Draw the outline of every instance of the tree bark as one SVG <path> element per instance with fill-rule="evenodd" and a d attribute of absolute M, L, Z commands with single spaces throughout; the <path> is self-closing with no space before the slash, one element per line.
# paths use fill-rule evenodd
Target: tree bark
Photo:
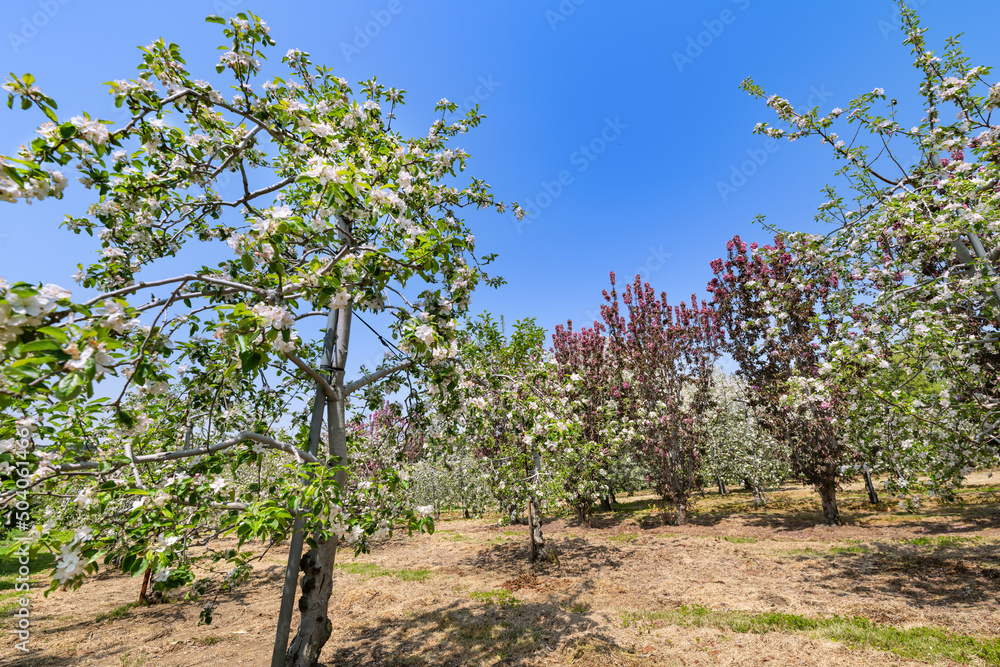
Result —
<path fill-rule="evenodd" d="M 612 511 L 611 501 L 609 496 L 601 496 L 601 507 L 602 511 L 606 511 L 608 512 Z"/>
<path fill-rule="evenodd" d="M 877 492 L 875 488 L 868 468 L 865 466 L 862 471 L 867 491 L 869 496 L 869 500 L 871 504 L 878 504 L 879 500 Z"/>
<path fill-rule="evenodd" d="M 687 503 L 683 501 L 680 501 L 675 504 L 676 511 L 675 516 L 676 525 L 686 525 L 688 520 L 687 511 Z"/>
<path fill-rule="evenodd" d="M 829 465 L 825 470 L 818 489 L 822 502 L 824 521 L 827 525 L 837 525 L 840 523 L 839 518 L 839 513 L 836 501 L 836 474 L 835 466 Z"/>
<path fill-rule="evenodd" d="M 305 554 L 300 563 L 303 574 L 300 586 L 301 594 L 298 605 L 300 616 L 299 627 L 286 655 L 285 667 L 315 667 L 322 650 L 332 633 L 332 624 L 328 616 L 330 598 L 332 593 L 334 568 L 339 540 L 331 539 L 319 544 Z M 328 437 L 331 459 L 339 459 L 339 464 L 344 465 L 348 462 L 346 420 L 346 397 L 344 393 L 344 370 L 347 359 L 351 324 L 351 308 L 349 304 L 343 308 L 339 317 L 336 344 L 331 371 L 336 398 L 327 404 Z M 346 484 L 347 474 L 344 470 L 336 472 L 335 478 L 342 488 Z"/>
<path fill-rule="evenodd" d="M 138 602 L 141 605 L 147 602 L 147 594 L 148 586 L 151 575 L 151 567 L 147 567 L 145 571 Z"/>
<path fill-rule="evenodd" d="M 272 654 L 271 667 L 281 667 L 287 663 L 288 642 L 294 605 L 295 595 L 301 565 L 305 526 L 303 517 L 297 517 L 294 522 L 279 614 L 275 642 Z M 317 384 L 310 423 L 307 448 L 308 453 L 314 455 L 318 454 L 323 422 L 324 412 L 329 410 L 328 398 L 322 387 Z M 320 361 L 321 372 L 327 376 L 322 378 L 328 382 L 333 378 L 327 370 L 332 366 L 332 360 L 335 354 L 336 339 L 339 329 L 339 311 L 331 309 L 328 315 L 323 351 Z"/>

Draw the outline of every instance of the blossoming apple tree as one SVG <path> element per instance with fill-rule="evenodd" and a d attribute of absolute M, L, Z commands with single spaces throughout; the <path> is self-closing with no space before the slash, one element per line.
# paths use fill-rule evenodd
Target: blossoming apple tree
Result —
<path fill-rule="evenodd" d="M 545 332 L 532 318 L 517 321 L 509 337 L 501 324 L 485 313 L 479 319 L 469 323 L 463 357 L 468 366 L 465 379 L 466 407 L 460 423 L 464 445 L 472 448 L 493 480 L 493 492 L 502 509 L 524 507 L 528 514 L 530 557 L 531 562 L 556 559 L 555 550 L 546 542 L 542 528 L 542 510 L 567 496 L 572 505 L 578 494 L 570 480 L 586 480 L 587 449 L 577 438 L 579 429 L 567 407 L 568 401 L 552 360 L 546 358 L 544 347 Z M 593 503 L 596 493 L 586 500 Z"/>
<path fill-rule="evenodd" d="M 431 387 L 439 409 L 455 406 L 462 368 L 453 362 L 456 323 L 478 283 L 494 281 L 482 269 L 493 257 L 475 257 L 474 239 L 459 214 L 463 208 L 502 208 L 482 180 L 452 186 L 468 156 L 450 143 L 482 120 L 477 110 L 453 119 L 456 105 L 442 99 L 426 137 L 403 138 L 392 126 L 405 92 L 367 80 L 357 96 L 346 82 L 295 49 L 280 57 L 286 71 L 265 76 L 262 62 L 273 44 L 267 24 L 249 12 L 220 23 L 227 42 L 215 71 L 229 78 L 230 89 L 192 77 L 177 45 L 160 39 L 142 49 L 138 77 L 110 82 L 110 93 L 131 118 L 119 127 L 84 113 L 65 118 L 29 74 L 6 81 L 10 102 L 46 115 L 37 139 L 0 163 L 0 199 L 10 202 L 57 198 L 74 179 L 93 192 L 94 205 L 63 223 L 70 232 L 98 235 L 102 249 L 97 261 L 82 260 L 77 278 L 89 294 L 80 299 L 58 286 L 0 281 L 0 429 L 5 461 L 27 461 L 28 493 L 71 496 L 87 509 L 88 520 L 67 543 L 44 527 L 35 531 L 36 546 L 59 553 L 53 586 L 77 587 L 103 556 L 135 574 L 149 568 L 159 583 L 192 582 L 191 552 L 219 535 L 234 534 L 241 540 L 292 538 L 292 550 L 273 664 L 314 665 L 332 631 L 327 612 L 337 545 L 347 542 L 362 550 L 371 536 L 400 525 L 409 530 L 432 529 L 431 520 L 391 500 L 406 482 L 389 466 L 366 488 L 348 489 L 347 400 L 353 395 L 376 407 L 408 375 L 421 396 Z M 353 321 L 364 313 L 388 317 L 401 354 L 353 380 L 345 377 Z M 229 480 L 265 455 L 282 458 L 282 474 L 238 491 Z M 311 547 L 302 559 L 301 621 L 290 648 L 280 626 L 289 621 L 303 539 Z M 245 566 L 246 555 L 237 549 L 220 557 Z M 178 264 L 188 267 L 178 276 L 166 272 Z M 5 500 L 17 490 L 5 481 Z M 320 452 L 324 423 L 328 448 Z"/>
<path fill-rule="evenodd" d="M 831 267 L 843 282 L 841 290 L 850 295 L 832 316 L 851 323 L 849 335 L 841 336 L 820 368 L 824 384 L 839 387 L 850 428 L 870 452 L 879 449 L 893 461 L 893 482 L 916 487 L 924 474 L 932 491 L 948 494 L 973 466 L 996 464 L 1000 426 L 1000 351 L 997 333 L 1000 322 L 1000 217 L 997 206 L 1000 195 L 1000 128 L 992 122 L 1000 101 L 1000 84 L 990 80 L 991 68 L 972 65 L 962 52 L 957 38 L 950 38 L 939 56 L 930 49 L 915 12 L 900 1 L 904 45 L 909 45 L 920 82 L 918 94 L 923 116 L 901 96 L 892 98 L 881 87 L 852 100 L 845 110 L 795 109 L 786 99 L 773 95 L 766 98 L 783 128 L 760 122 L 755 132 L 794 140 L 812 136 L 829 146 L 849 187 L 849 195 L 829 186 L 816 219 L 832 226 L 825 236 L 806 234 L 788 235 L 806 254 Z M 886 422 L 893 424 L 892 453 L 884 447 Z M 764 90 L 748 79 L 743 87 L 754 96 L 764 97 Z"/>

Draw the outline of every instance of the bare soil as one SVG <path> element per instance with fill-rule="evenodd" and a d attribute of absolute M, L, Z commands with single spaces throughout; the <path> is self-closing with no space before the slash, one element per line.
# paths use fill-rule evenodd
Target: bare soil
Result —
<path fill-rule="evenodd" d="M 706 495 L 692 510 L 690 526 L 670 526 L 670 512 L 649 495 L 622 499 L 614 512 L 596 514 L 590 527 L 562 517 L 545 522 L 544 533 L 558 548 L 559 564 L 529 565 L 526 527 L 442 517 L 433 536 L 395 537 L 359 559 L 345 549 L 337 558 L 342 564 L 365 563 L 380 566 L 377 573 L 338 569 L 331 611 L 334 631 L 323 655 L 323 665 L 564 665 L 604 667 L 642 665 L 874 665 L 928 664 L 887 653 L 825 640 L 806 632 L 738 633 L 716 629 L 627 622 L 628 614 L 698 604 L 718 611 L 781 612 L 811 617 L 857 616 L 900 628 L 923 626 L 994 639 L 1000 635 L 1000 476 L 975 475 L 957 504 L 927 506 L 918 513 L 904 513 L 894 506 L 870 506 L 861 487 L 848 487 L 840 496 L 843 526 L 822 526 L 819 501 L 808 488 L 788 486 L 770 494 L 767 509 L 755 509 L 748 494 Z M 101 623 L 94 619 L 136 599 L 142 580 L 104 571 L 76 591 L 33 596 L 31 654 L 20 654 L 6 632 L 0 663 L 12 667 L 268 665 L 287 550 L 277 547 L 258 562 L 251 579 L 218 601 L 213 624 L 196 625 L 203 600 L 138 606 Z M 942 536 L 972 538 L 914 545 L 910 540 Z"/>

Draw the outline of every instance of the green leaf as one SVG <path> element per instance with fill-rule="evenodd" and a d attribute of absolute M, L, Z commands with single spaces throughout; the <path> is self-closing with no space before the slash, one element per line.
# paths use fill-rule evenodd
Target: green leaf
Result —
<path fill-rule="evenodd" d="M 251 271 L 254 269 L 254 265 L 253 258 L 248 254 L 243 254 L 241 257 L 241 262 L 243 266 L 247 271 Z"/>
<path fill-rule="evenodd" d="M 60 344 L 53 340 L 37 340 L 23 344 L 20 349 L 24 352 L 30 352 L 42 350 L 57 350 L 61 348 Z"/>
<path fill-rule="evenodd" d="M 47 326 L 45 327 L 41 327 L 35 330 L 37 333 L 41 333 L 50 336 L 50 337 L 59 341 L 64 344 L 68 342 L 69 338 L 65 331 L 56 327 Z"/>
<path fill-rule="evenodd" d="M 224 18 L 220 16 L 216 15 L 210 15 L 206 17 L 205 21 L 210 23 L 214 23 L 223 25 L 227 24 Z"/>
<path fill-rule="evenodd" d="M 240 354 L 241 368 L 244 372 L 251 371 L 258 367 L 264 358 L 261 353 L 255 350 L 251 350 Z"/>

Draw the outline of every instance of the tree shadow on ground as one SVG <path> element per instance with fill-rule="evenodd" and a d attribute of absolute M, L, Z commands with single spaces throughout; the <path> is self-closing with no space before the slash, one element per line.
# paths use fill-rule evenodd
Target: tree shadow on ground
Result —
<path fill-rule="evenodd" d="M 517 576 L 528 570 L 545 573 L 556 574 L 562 569 L 566 569 L 576 575 L 603 568 L 617 568 L 634 551 L 610 545 L 594 544 L 580 537 L 567 537 L 558 539 L 550 539 L 549 544 L 555 548 L 559 563 L 539 562 L 532 565 L 529 561 L 530 550 L 528 545 L 519 543 L 510 543 L 494 545 L 481 550 L 474 556 L 460 561 L 459 567 L 487 571 L 507 576 Z"/>
<path fill-rule="evenodd" d="M 379 619 L 368 625 L 356 628 L 353 637 L 345 638 L 326 665 L 348 666 L 373 665 L 396 666 L 497 664 L 512 665 L 533 665 L 572 636 L 586 633 L 588 638 L 616 646 L 613 640 L 595 631 L 598 626 L 572 596 L 560 601 L 553 599 L 539 603 L 525 603 L 510 597 L 505 603 L 486 604 L 453 602 L 403 619 Z"/>
<path fill-rule="evenodd" d="M 875 592 L 906 600 L 907 604 L 918 608 L 948 606 L 963 606 L 976 607 L 1000 605 L 1000 545 L 983 543 L 957 542 L 943 538 L 919 544 L 908 542 L 876 542 L 863 548 L 862 553 L 842 554 L 827 558 L 828 562 L 821 579 L 828 588 L 842 589 L 845 580 L 853 582 L 849 592 L 864 596 Z"/>
<path fill-rule="evenodd" d="M 136 605 L 124 610 L 115 618 L 100 622 L 95 618 L 79 618 L 68 624 L 55 627 L 46 626 L 46 632 L 55 633 L 80 630 L 84 628 L 116 623 L 130 623 L 140 617 L 145 621 L 160 624 L 178 623 L 183 624 L 196 622 L 204 602 L 183 599 L 184 588 L 168 592 L 165 600 L 148 602 L 142 605 Z M 248 580 L 223 593 L 225 604 L 251 608 L 252 603 L 248 598 L 262 587 L 274 584 L 276 574 L 283 579 L 284 567 L 274 565 L 262 570 L 255 570 Z M 105 614 L 127 606 L 127 605 L 109 606 Z M 214 589 L 209 589 L 205 595 L 209 597 L 214 593 Z M 135 592 L 137 599 L 139 590 L 138 584 Z M 121 575 L 112 571 L 110 576 Z M 142 577 L 136 577 L 137 584 Z"/>
<path fill-rule="evenodd" d="M 79 658 L 63 657 L 58 657 L 47 655 L 45 649 L 39 649 L 29 642 L 30 653 L 17 656 L 20 651 L 10 646 L 10 650 L 15 652 L 15 656 L 12 661 L 3 663 L 4 667 L 69 667 L 81 664 Z M 127 652 L 129 648 L 124 646 L 111 650 L 104 651 L 88 656 L 88 658 L 99 659 L 109 659 Z"/>

